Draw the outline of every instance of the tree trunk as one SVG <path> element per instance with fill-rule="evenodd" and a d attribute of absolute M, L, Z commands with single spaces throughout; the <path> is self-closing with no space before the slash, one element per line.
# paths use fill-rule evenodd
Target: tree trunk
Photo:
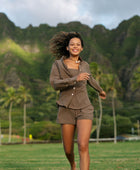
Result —
<path fill-rule="evenodd" d="M 98 126 L 98 119 L 97 110 L 95 110 L 96 122 L 96 138 L 97 140 L 97 136 Z"/>
<path fill-rule="evenodd" d="M 102 115 L 102 102 L 100 97 L 98 93 L 99 106 L 100 108 L 100 114 L 99 121 L 97 129 L 97 143 L 99 143 L 100 131 L 101 127 Z"/>
<path fill-rule="evenodd" d="M 11 141 L 12 127 L 12 122 L 11 115 L 13 102 L 10 103 L 9 114 L 9 142 L 8 140 L 9 144 Z"/>
<path fill-rule="evenodd" d="M 114 96 L 112 96 L 112 105 L 113 113 L 114 127 L 114 143 L 117 143 L 116 137 L 117 139 L 117 134 L 116 121 L 115 111 L 115 107 Z"/>
<path fill-rule="evenodd" d="M 0 121 L 0 146 L 2 142 L 1 141 L 1 136 L 2 138 L 1 133 L 1 118 Z"/>
<path fill-rule="evenodd" d="M 26 104 L 24 104 L 24 144 L 26 144 Z"/>

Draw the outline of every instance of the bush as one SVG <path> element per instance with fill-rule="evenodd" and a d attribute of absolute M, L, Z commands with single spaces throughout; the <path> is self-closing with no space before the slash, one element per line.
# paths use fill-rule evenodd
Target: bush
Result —
<path fill-rule="evenodd" d="M 113 116 L 105 115 L 103 115 L 101 127 L 100 134 L 100 138 L 107 138 L 114 137 L 114 123 Z M 133 126 L 132 122 L 131 122 L 130 118 L 118 115 L 116 117 L 117 131 L 117 135 L 126 134 L 131 133 L 131 129 Z M 94 133 L 90 136 L 93 137 L 95 138 L 96 136 L 96 131 L 94 131 Z"/>
<path fill-rule="evenodd" d="M 60 140 L 61 138 L 61 134 L 60 125 L 53 123 L 49 121 L 43 121 L 41 122 L 35 122 L 31 127 L 29 130 L 29 133 L 32 134 L 32 135 L 34 139 L 49 140 Z"/>
<path fill-rule="evenodd" d="M 114 128 L 113 125 L 114 127 L 113 120 L 113 116 L 105 115 L 103 117 L 101 128 L 100 137 L 113 137 L 114 135 Z"/>
<path fill-rule="evenodd" d="M 117 118 L 117 134 L 119 135 L 129 133 L 131 133 L 131 129 L 133 126 L 131 121 L 130 118 L 118 115 L 117 114 L 116 120 Z"/>
<path fill-rule="evenodd" d="M 113 117 L 108 115 L 103 115 L 101 127 L 100 132 L 100 138 L 106 138 L 113 137 L 114 133 L 114 132 L 113 128 L 114 130 L 113 125 Z M 96 138 L 96 133 L 98 132 L 94 131 L 92 135 L 91 136 L 91 137 Z"/>

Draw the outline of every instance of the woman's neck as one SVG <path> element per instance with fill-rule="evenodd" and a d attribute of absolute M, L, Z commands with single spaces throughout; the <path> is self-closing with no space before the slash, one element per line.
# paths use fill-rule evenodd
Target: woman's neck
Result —
<path fill-rule="evenodd" d="M 74 61 L 78 61 L 79 60 L 79 56 L 70 56 L 69 59 Z"/>
<path fill-rule="evenodd" d="M 79 64 L 80 63 L 79 56 L 75 57 L 70 56 L 69 59 L 70 60 L 76 63 L 77 64 Z"/>

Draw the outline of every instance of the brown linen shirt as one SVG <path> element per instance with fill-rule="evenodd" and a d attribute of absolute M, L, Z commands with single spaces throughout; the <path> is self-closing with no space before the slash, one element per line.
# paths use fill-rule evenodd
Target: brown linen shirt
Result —
<path fill-rule="evenodd" d="M 87 85 L 87 83 L 97 91 L 101 93 L 102 89 L 96 81 L 91 75 L 91 73 L 89 68 L 89 64 L 81 59 L 80 59 L 81 61 L 79 65 L 78 74 L 86 72 L 90 74 L 90 77 L 88 81 L 87 80 L 83 81 L 77 81 L 77 73 L 75 76 L 71 74 L 70 70 L 67 67 L 64 63 L 63 61 L 64 57 L 63 57 L 59 60 L 57 60 L 53 63 L 50 75 L 50 82 L 52 86 L 55 90 L 60 90 L 59 100 L 57 102 L 58 105 L 67 107 L 68 108 L 77 109 L 81 109 L 89 105 L 91 105 L 90 101 L 88 97 L 86 85 Z M 72 104 L 71 105 L 73 98 L 76 103 L 76 105 L 74 104 Z"/>

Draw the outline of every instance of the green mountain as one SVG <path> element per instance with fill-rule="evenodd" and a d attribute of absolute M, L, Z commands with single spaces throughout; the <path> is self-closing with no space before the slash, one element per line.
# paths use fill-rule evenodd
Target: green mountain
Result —
<path fill-rule="evenodd" d="M 63 31 L 76 31 L 80 32 L 84 40 L 85 46 L 84 52 L 82 54 L 82 58 L 90 63 L 93 61 L 99 64 L 102 69 L 104 73 L 112 73 L 117 75 L 122 84 L 123 94 L 123 99 L 131 101 L 138 101 L 140 97 L 140 80 L 139 76 L 140 66 L 140 16 L 135 16 L 126 21 L 122 21 L 116 29 L 110 30 L 101 25 L 97 25 L 93 28 L 90 28 L 86 25 L 84 25 L 79 22 L 72 22 L 65 24 L 59 24 L 55 27 L 51 27 L 46 24 L 42 24 L 38 27 L 34 27 L 31 25 L 24 29 L 15 26 L 15 24 L 9 20 L 5 14 L 0 13 L 0 80 L 4 80 L 8 85 L 12 86 L 17 87 L 22 84 L 32 89 L 36 94 L 39 87 L 44 87 L 48 81 L 51 65 L 54 59 L 49 51 L 49 41 L 56 32 Z"/>
<path fill-rule="evenodd" d="M 29 89 L 34 101 L 28 106 L 27 122 L 28 124 L 28 132 L 32 134 L 34 138 L 49 139 L 46 135 L 49 125 L 51 134 L 55 133 L 54 125 L 46 124 L 46 120 L 55 121 L 57 112 L 55 101 L 56 101 L 57 93 L 50 87 L 49 78 L 50 71 L 52 64 L 55 59 L 49 51 L 49 41 L 53 36 L 55 34 L 61 31 L 77 31 L 82 35 L 84 42 L 84 49 L 81 55 L 83 59 L 89 62 L 92 67 L 92 72 L 95 73 L 98 68 L 102 74 L 100 83 L 106 92 L 108 86 L 110 88 L 115 88 L 117 95 L 115 102 L 118 134 L 131 133 L 131 127 L 137 128 L 136 122 L 140 119 L 139 111 L 140 109 L 139 103 L 140 95 L 140 16 L 135 16 L 127 20 L 120 23 L 116 29 L 108 30 L 102 25 L 97 25 L 91 28 L 78 22 L 72 22 L 65 24 L 60 23 L 56 27 L 52 27 L 46 24 L 42 24 L 37 27 L 30 25 L 26 28 L 22 29 L 9 20 L 5 14 L 0 13 L 0 89 L 0 99 L 3 97 L 5 85 L 12 86 L 18 89 L 19 86 L 22 85 Z M 103 101 L 103 110 L 104 112 L 101 131 L 101 137 L 113 137 L 113 123 L 110 91 L 107 91 L 107 100 Z M 13 126 L 13 133 L 23 135 L 23 122 L 22 107 L 14 105 L 12 114 Z M 1 109 L 0 119 L 2 120 L 2 133 L 8 133 L 8 129 L 9 125 L 8 120 L 8 110 Z M 98 101 L 96 101 L 97 96 L 94 91 L 89 89 L 88 90 L 91 101 L 94 95 L 94 104 L 95 110 L 99 110 L 99 106 Z M 114 87 L 110 83 L 114 78 Z M 59 130 L 57 126 L 55 130 Z M 54 137 L 53 138 L 58 139 L 58 137 Z"/>

